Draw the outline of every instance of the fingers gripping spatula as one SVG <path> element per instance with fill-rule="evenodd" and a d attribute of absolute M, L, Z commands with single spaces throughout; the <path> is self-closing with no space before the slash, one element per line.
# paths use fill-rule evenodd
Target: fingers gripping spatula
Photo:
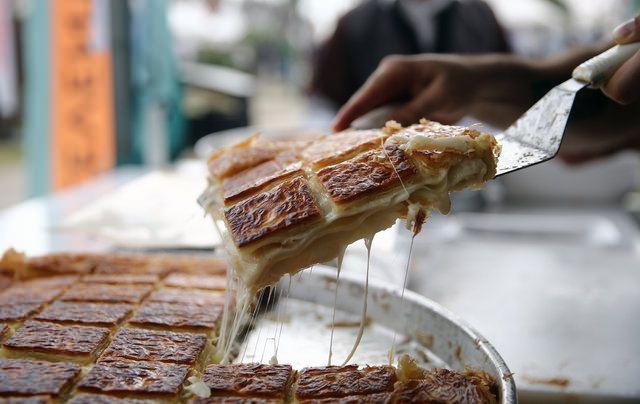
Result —
<path fill-rule="evenodd" d="M 514 123 L 502 133 L 495 136 L 503 148 L 498 161 L 497 176 L 505 174 L 549 160 L 556 156 L 559 150 L 576 94 L 586 87 L 596 88 L 607 81 L 616 70 L 627 60 L 640 50 L 640 43 L 617 45 L 578 66 L 573 72 L 572 78 L 553 88 Z M 371 112 L 355 121 L 352 126 L 359 128 L 382 126 L 394 107 L 386 106 Z"/>

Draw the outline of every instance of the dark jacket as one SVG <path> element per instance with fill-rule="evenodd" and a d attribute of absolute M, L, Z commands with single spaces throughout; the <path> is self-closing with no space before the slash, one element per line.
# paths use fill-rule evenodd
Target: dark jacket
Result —
<path fill-rule="evenodd" d="M 312 93 L 328 99 L 338 107 L 346 102 L 349 98 L 365 81 L 385 56 L 394 54 L 443 53 L 474 53 L 509 52 L 509 47 L 504 32 L 488 5 L 480 0 L 452 1 L 431 20 L 423 23 L 435 25 L 435 40 L 428 50 L 418 44 L 416 33 L 404 9 L 397 1 L 367 0 L 340 18 L 334 33 L 319 49 L 316 56 L 311 87 Z"/>

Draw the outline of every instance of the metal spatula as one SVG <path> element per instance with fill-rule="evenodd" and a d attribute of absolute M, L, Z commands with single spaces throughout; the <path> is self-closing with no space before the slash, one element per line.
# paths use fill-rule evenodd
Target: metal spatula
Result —
<path fill-rule="evenodd" d="M 573 72 L 572 78 L 552 89 L 506 130 L 496 136 L 503 148 L 498 162 L 497 175 L 502 175 L 536 164 L 549 160 L 556 156 L 560 147 L 567 123 L 577 92 L 586 87 L 597 88 L 603 83 L 627 60 L 640 50 L 640 42 L 626 45 L 617 45 L 578 66 Z M 352 126 L 359 128 L 381 127 L 395 107 L 386 106 L 373 111 L 355 121 Z"/>

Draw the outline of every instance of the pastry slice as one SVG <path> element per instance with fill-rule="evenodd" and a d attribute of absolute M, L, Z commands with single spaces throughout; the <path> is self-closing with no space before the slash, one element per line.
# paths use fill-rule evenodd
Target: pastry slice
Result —
<path fill-rule="evenodd" d="M 316 263 L 336 258 L 347 245 L 359 239 L 368 238 L 389 227 L 399 218 L 406 218 L 414 232 L 418 232 L 430 208 L 446 214 L 450 208 L 449 192 L 479 187 L 495 176 L 499 147 L 492 135 L 467 127 L 448 126 L 422 119 L 419 124 L 404 128 L 391 121 L 382 130 L 347 131 L 320 138 L 303 147 L 295 141 L 289 150 L 282 140 L 272 147 L 267 140 L 256 137 L 216 152 L 209 160 L 210 184 L 199 201 L 213 217 L 236 275 L 250 292 L 254 292 L 277 281 L 282 275 L 295 273 Z"/>

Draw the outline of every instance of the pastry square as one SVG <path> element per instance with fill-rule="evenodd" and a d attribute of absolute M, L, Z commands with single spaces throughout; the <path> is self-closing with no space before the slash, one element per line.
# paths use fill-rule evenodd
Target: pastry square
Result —
<path fill-rule="evenodd" d="M 274 398 L 281 399 L 285 397 L 287 389 L 292 380 L 293 371 L 290 365 L 243 364 L 217 365 L 217 364 L 206 366 L 202 380 L 211 390 L 211 396 L 236 397 L 249 397 Z"/>
<path fill-rule="evenodd" d="M 115 335 L 111 343 L 103 353 L 100 359 L 121 359 L 168 362 L 187 364 L 194 364 L 205 347 L 206 337 L 199 334 L 179 333 L 167 331 L 161 331 L 132 328 L 121 328 Z"/>
<path fill-rule="evenodd" d="M 18 359 L 0 359 L 0 396 L 21 395 L 47 395 L 58 396 L 66 390 L 80 373 L 80 366 L 72 363 L 56 362 L 49 362 L 36 360 Z"/>
<path fill-rule="evenodd" d="M 119 274 L 99 273 L 97 274 L 90 274 L 82 277 L 82 282 L 87 283 L 119 284 L 154 284 L 159 281 L 160 277 L 156 274 L 147 274 L 125 273 Z"/>
<path fill-rule="evenodd" d="M 214 291 L 195 289 L 169 288 L 163 288 L 152 293 L 146 301 L 150 302 L 173 303 L 182 303 L 202 306 L 205 305 L 223 305 L 225 300 L 225 294 L 221 291 Z"/>
<path fill-rule="evenodd" d="M 190 329 L 204 331 L 216 328 L 221 318 L 223 309 L 223 305 L 211 306 L 203 306 L 181 303 L 144 302 L 140 307 L 136 314 L 131 319 L 129 323 L 141 327 L 156 327 L 172 329 Z"/>
<path fill-rule="evenodd" d="M 153 287 L 150 285 L 132 285 L 128 284 L 124 285 L 81 283 L 73 286 L 62 295 L 60 301 L 100 302 L 117 303 L 138 303 L 152 291 Z"/>
<path fill-rule="evenodd" d="M 75 302 L 71 302 L 55 301 L 34 317 L 37 320 L 65 323 L 75 323 L 105 326 L 112 326 L 119 323 L 133 310 L 133 306 L 128 304 L 122 304 Z"/>
<path fill-rule="evenodd" d="M 41 303 L 18 303 L 12 304 L 8 303 L 0 304 L 0 321 L 10 322 L 23 320 L 37 312 L 42 305 Z"/>
<path fill-rule="evenodd" d="M 25 354 L 42 353 L 52 355 L 62 355 L 68 357 L 82 357 L 89 358 L 95 355 L 100 348 L 106 343 L 110 330 L 103 328 L 86 326 L 64 325 L 31 320 L 26 322 L 10 337 L 3 344 L 4 349 L 9 352 Z"/>
<path fill-rule="evenodd" d="M 175 395 L 179 393 L 189 371 L 189 366 L 185 365 L 156 362 L 142 362 L 119 360 L 106 360 L 96 363 L 78 385 L 79 389 L 86 391 L 105 393 L 135 393 L 153 395 Z"/>
<path fill-rule="evenodd" d="M 164 281 L 164 285 L 166 286 L 178 288 L 188 288 L 203 289 L 223 291 L 227 286 L 227 281 L 226 276 L 218 275 L 203 275 L 179 273 L 172 273 Z"/>
<path fill-rule="evenodd" d="M 295 390 L 295 396 L 297 400 L 319 399 L 326 398 L 336 398 L 357 395 L 391 392 L 396 381 L 395 369 L 390 366 L 369 366 L 359 369 L 357 365 L 349 365 L 345 366 L 337 366 L 306 368 L 300 371 Z"/>

